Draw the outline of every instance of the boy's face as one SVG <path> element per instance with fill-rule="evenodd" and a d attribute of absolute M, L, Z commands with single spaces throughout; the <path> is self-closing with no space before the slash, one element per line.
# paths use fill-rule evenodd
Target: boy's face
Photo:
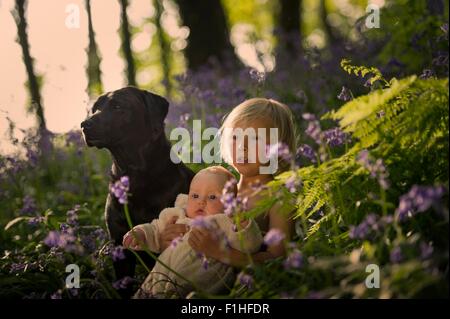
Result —
<path fill-rule="evenodd" d="M 206 172 L 203 172 L 196 175 L 192 181 L 190 186 L 189 197 L 186 210 L 187 216 L 190 218 L 194 218 L 200 216 L 205 216 L 223 213 L 224 208 L 221 201 L 222 191 L 226 181 L 226 177 L 219 175 Z"/>
<path fill-rule="evenodd" d="M 264 148 L 261 152 L 265 152 L 266 146 L 270 144 L 270 128 L 273 127 L 272 121 L 268 118 L 258 118 L 260 119 L 255 119 L 250 122 L 238 122 L 234 128 L 240 128 L 244 131 L 249 128 L 253 129 L 255 133 L 255 141 L 249 141 L 249 136 L 245 135 L 240 139 L 234 136 L 232 138 L 232 148 L 231 152 L 232 156 L 232 166 L 241 174 L 248 177 L 253 176 L 260 175 L 260 166 L 264 165 L 268 165 L 268 163 L 262 164 L 259 156 L 260 148 Z M 264 142 L 258 140 L 258 128 L 265 128 L 266 137 L 265 144 L 261 144 Z M 254 159 L 257 160 L 252 162 L 250 152 L 255 152 Z"/>

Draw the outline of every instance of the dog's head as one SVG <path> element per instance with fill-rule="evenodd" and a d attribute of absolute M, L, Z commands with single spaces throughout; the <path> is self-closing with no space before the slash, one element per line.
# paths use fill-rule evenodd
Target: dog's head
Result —
<path fill-rule="evenodd" d="M 124 145 L 131 142 L 144 141 L 150 142 L 160 137 L 164 132 L 164 120 L 167 114 L 169 103 L 162 97 L 152 93 L 132 87 L 126 87 L 121 89 L 108 93 L 100 97 L 95 103 L 92 108 L 92 115 L 80 124 L 81 126 L 85 140 L 88 146 L 94 146 L 98 148 L 105 148 L 109 149 L 117 145 Z"/>

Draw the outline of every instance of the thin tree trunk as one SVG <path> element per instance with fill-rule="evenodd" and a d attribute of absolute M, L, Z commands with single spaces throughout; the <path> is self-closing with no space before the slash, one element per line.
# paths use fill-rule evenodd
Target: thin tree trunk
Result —
<path fill-rule="evenodd" d="M 160 47 L 160 52 L 161 62 L 163 74 L 163 82 L 166 89 L 166 95 L 170 97 L 172 89 L 170 81 L 170 47 L 165 37 L 164 31 L 161 24 L 161 18 L 163 10 L 162 4 L 157 0 L 154 3 L 156 11 L 155 22 L 157 35 Z"/>
<path fill-rule="evenodd" d="M 279 48 L 286 50 L 289 54 L 294 55 L 300 51 L 301 47 L 301 23 L 300 14 L 301 4 L 301 0 L 280 0 L 280 11 L 278 19 L 279 33 L 278 37 L 279 43 Z"/>
<path fill-rule="evenodd" d="M 120 0 L 121 12 L 121 35 L 122 43 L 121 48 L 125 58 L 127 66 L 126 73 L 128 84 L 132 86 L 136 86 L 136 73 L 135 64 L 132 52 L 131 45 L 131 35 L 129 23 L 127 14 L 128 0 Z"/>
<path fill-rule="evenodd" d="M 103 91 L 103 86 L 101 80 L 101 68 L 100 70 L 101 57 L 100 57 L 95 39 L 95 33 L 93 27 L 91 9 L 91 0 L 85 0 L 85 4 L 88 17 L 88 28 L 89 44 L 87 52 L 88 56 L 87 74 L 88 78 L 88 87 L 87 89 L 89 96 L 100 95 Z"/>
<path fill-rule="evenodd" d="M 327 37 L 329 45 L 332 47 L 343 40 L 336 30 L 334 30 L 332 26 L 328 23 L 327 18 L 328 13 L 326 7 L 325 0 L 321 0 L 320 7 L 320 15 L 324 28 L 325 33 Z"/>
<path fill-rule="evenodd" d="M 15 0 L 15 9 L 13 12 L 18 31 L 18 40 L 22 49 L 23 59 L 25 65 L 28 78 L 28 88 L 31 98 L 31 105 L 30 109 L 35 112 L 37 119 L 40 131 L 46 131 L 46 123 L 43 108 L 41 102 L 40 90 L 38 80 L 35 74 L 33 64 L 33 58 L 31 57 L 27 32 L 27 21 L 25 16 L 26 12 L 27 2 L 26 0 Z"/>
<path fill-rule="evenodd" d="M 233 67 L 239 63 L 229 39 L 229 31 L 224 10 L 220 0 L 198 0 L 192 1 L 180 0 L 176 0 L 183 23 L 190 29 L 187 46 L 185 50 L 185 54 L 189 68 L 195 70 L 208 63 L 214 60 L 224 67 Z"/>

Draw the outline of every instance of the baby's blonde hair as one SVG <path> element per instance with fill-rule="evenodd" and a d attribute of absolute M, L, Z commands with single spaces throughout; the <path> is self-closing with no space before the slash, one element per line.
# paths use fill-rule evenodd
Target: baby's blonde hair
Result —
<path fill-rule="evenodd" d="M 234 108 L 227 116 L 222 125 L 219 132 L 220 136 L 220 151 L 225 161 L 229 163 L 230 159 L 225 157 L 228 153 L 226 149 L 230 145 L 226 145 L 227 138 L 224 133 L 224 129 L 228 127 L 235 127 L 238 123 L 247 121 L 249 122 L 256 119 L 267 118 L 272 122 L 273 127 L 278 128 L 278 137 L 279 141 L 287 145 L 291 154 L 295 155 L 296 151 L 296 135 L 293 114 L 288 106 L 273 99 L 259 98 L 252 98 L 243 102 Z"/>
<path fill-rule="evenodd" d="M 219 165 L 214 165 L 216 166 L 211 166 L 200 170 L 197 174 L 204 173 L 208 173 L 216 175 L 219 175 L 225 178 L 225 180 L 224 184 L 228 181 L 235 180 L 235 176 L 228 170 L 225 168 Z M 237 187 L 235 184 L 232 190 L 234 192 L 232 193 L 237 193 Z"/>

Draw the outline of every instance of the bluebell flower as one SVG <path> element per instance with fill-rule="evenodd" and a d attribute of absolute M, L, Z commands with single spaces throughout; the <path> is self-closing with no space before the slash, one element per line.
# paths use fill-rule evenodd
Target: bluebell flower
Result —
<path fill-rule="evenodd" d="M 243 272 L 240 272 L 237 277 L 237 279 L 241 285 L 245 286 L 250 289 L 253 288 L 254 282 L 253 277 L 250 275 Z"/>
<path fill-rule="evenodd" d="M 348 134 L 344 132 L 340 129 L 340 128 L 337 127 L 330 129 L 323 132 L 323 134 L 325 141 L 329 146 L 334 147 L 340 146 L 350 141 Z"/>
<path fill-rule="evenodd" d="M 352 94 L 350 90 L 344 86 L 343 86 L 341 91 L 340 93 L 337 97 L 339 100 L 346 101 L 346 102 L 351 100 L 352 98 Z"/>
<path fill-rule="evenodd" d="M 278 229 L 272 228 L 274 229 L 269 230 L 264 237 L 264 242 L 267 246 L 271 246 L 279 244 L 285 237 L 285 234 Z"/>
<path fill-rule="evenodd" d="M 286 269 L 293 269 L 291 268 L 297 269 L 302 267 L 303 263 L 303 256 L 301 252 L 297 249 L 295 249 L 289 253 L 283 264 Z"/>
<path fill-rule="evenodd" d="M 433 206 L 437 207 L 441 198 L 445 192 L 445 188 L 441 186 L 434 187 L 432 186 L 425 186 L 413 185 L 410 191 L 406 194 L 401 196 L 400 199 L 398 208 L 396 210 L 396 217 L 400 222 L 405 220 L 414 216 L 418 213 L 424 212 Z"/>

